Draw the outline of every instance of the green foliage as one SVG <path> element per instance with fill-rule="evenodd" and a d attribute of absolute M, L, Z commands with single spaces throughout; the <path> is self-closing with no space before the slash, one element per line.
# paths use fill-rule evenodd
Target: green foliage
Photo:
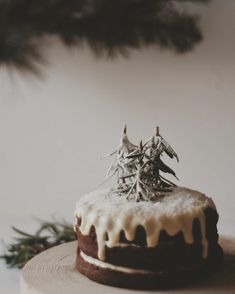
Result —
<path fill-rule="evenodd" d="M 22 268 L 25 264 L 29 260 L 39 253 L 54 246 L 71 241 L 76 240 L 76 235 L 73 229 L 72 225 L 66 223 L 56 222 L 46 222 L 40 221 L 40 227 L 35 234 L 29 234 L 18 229 L 13 227 L 14 232 L 18 234 L 18 236 L 14 238 L 14 242 L 6 246 L 6 253 L 0 257 L 0 258 L 4 260 L 9 267 L 14 268 Z"/>

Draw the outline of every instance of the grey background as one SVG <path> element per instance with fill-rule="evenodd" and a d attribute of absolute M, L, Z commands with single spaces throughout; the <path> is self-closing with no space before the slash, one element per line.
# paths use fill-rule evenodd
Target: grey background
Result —
<path fill-rule="evenodd" d="M 161 126 L 162 133 L 175 148 L 180 158 L 180 164 L 169 162 L 176 171 L 180 179 L 179 184 L 200 190 L 213 197 L 217 205 L 220 215 L 219 230 L 224 234 L 235 235 L 235 199 L 234 195 L 235 141 L 234 135 L 235 119 L 235 22 L 235 2 L 216 0 L 208 7 L 201 6 L 198 10 L 201 16 L 201 25 L 206 39 L 191 53 L 178 56 L 169 52 L 161 52 L 153 48 L 132 52 L 128 60 L 120 58 L 113 62 L 101 60 L 97 61 L 87 49 L 68 51 L 56 40 L 50 40 L 50 47 L 44 50 L 51 63 L 50 67 L 44 70 L 44 80 L 40 81 L 31 77 L 27 77 L 1 69 L 0 76 L 1 95 L 0 100 L 0 237 L 6 241 L 13 235 L 9 227 L 13 224 L 25 230 L 33 230 L 36 226 L 32 216 L 48 219 L 52 216 L 72 221 L 75 202 L 83 194 L 98 187 L 99 182 L 103 179 L 109 160 L 99 160 L 100 155 L 110 152 L 117 146 L 123 124 L 128 123 L 130 139 L 139 141 L 140 138 L 146 139 L 151 136 L 157 124 Z M 3 293 L 18 293 L 18 271 L 7 270 L 1 262 L 0 267 L 0 283 Z"/>

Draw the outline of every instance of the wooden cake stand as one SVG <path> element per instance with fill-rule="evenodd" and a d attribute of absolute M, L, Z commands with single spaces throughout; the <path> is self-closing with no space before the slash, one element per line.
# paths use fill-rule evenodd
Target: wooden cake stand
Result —
<path fill-rule="evenodd" d="M 75 269 L 76 246 L 76 241 L 64 244 L 45 251 L 30 260 L 23 269 L 21 275 L 21 294 L 106 294 L 130 294 L 134 293 L 143 294 L 150 293 L 167 294 L 171 293 L 178 294 L 200 294 L 235 294 L 235 238 L 229 237 L 221 237 L 220 241 L 225 253 L 224 263 L 221 269 L 214 275 L 205 281 L 183 288 L 184 289 L 157 291 L 142 291 L 122 289 L 103 285 L 94 282 L 83 276 Z"/>

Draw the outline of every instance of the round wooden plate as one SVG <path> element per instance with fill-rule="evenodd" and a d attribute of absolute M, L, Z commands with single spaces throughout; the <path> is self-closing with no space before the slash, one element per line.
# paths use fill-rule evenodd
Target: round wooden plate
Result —
<path fill-rule="evenodd" d="M 180 294 L 184 293 L 189 294 L 201 293 L 202 294 L 214 294 L 218 293 L 235 294 L 235 238 L 227 237 L 220 237 L 220 243 L 224 250 L 225 256 L 224 263 L 221 270 L 207 280 L 182 289 L 158 291 L 140 291 L 123 289 L 106 286 L 91 281 L 84 276 L 81 275 L 75 268 L 76 246 L 76 241 L 64 244 L 45 251 L 35 257 L 26 264 L 22 271 L 21 278 L 21 294 L 106 294 L 112 294 L 139 293 L 137 294 L 156 293 L 161 294 L 169 293 Z"/>

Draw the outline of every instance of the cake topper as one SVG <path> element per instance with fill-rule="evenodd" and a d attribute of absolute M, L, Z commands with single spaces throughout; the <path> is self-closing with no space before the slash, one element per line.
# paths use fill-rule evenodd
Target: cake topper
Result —
<path fill-rule="evenodd" d="M 156 131 L 153 137 L 143 144 L 142 139 L 138 145 L 136 145 L 130 142 L 127 135 L 127 127 L 125 124 L 120 144 L 118 148 L 107 156 L 114 156 L 114 160 L 108 170 L 105 180 L 107 180 L 115 175 L 117 176 L 117 183 L 116 190 L 118 194 L 123 195 L 128 199 L 133 199 L 136 201 L 147 201 L 156 200 L 163 196 L 165 192 L 170 192 L 175 185 L 174 183 L 162 176 L 162 173 L 168 173 L 172 175 L 177 179 L 178 179 L 174 171 L 161 160 L 161 156 L 164 152 L 171 158 L 175 158 L 179 161 L 177 154 L 164 138 L 160 134 L 159 127 L 156 128 Z"/>

